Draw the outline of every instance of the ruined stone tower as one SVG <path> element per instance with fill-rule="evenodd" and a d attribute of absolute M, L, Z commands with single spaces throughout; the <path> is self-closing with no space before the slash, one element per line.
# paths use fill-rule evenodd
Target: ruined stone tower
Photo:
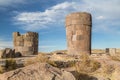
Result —
<path fill-rule="evenodd" d="M 74 13 L 67 15 L 66 20 L 66 34 L 67 38 L 68 52 L 70 54 L 79 54 L 83 53 L 87 54 L 91 54 L 91 33 L 92 21 L 91 14 L 84 12 L 78 12 Z"/>
<path fill-rule="evenodd" d="M 14 42 L 13 41 L 14 45 L 14 47 L 16 54 L 17 52 L 23 54 L 21 55 L 25 56 L 31 55 L 38 54 L 38 33 L 34 32 L 27 32 L 26 34 L 22 35 L 18 32 L 14 32 L 13 34 L 13 38 Z"/>

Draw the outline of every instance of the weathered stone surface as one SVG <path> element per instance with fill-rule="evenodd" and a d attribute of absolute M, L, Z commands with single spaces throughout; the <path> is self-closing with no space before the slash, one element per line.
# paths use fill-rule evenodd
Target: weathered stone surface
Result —
<path fill-rule="evenodd" d="M 113 74 L 112 75 L 112 79 L 115 80 L 120 80 L 120 65 L 118 66 L 117 66 Z"/>
<path fill-rule="evenodd" d="M 4 48 L 6 49 L 0 50 L 0 57 L 3 58 L 14 58 L 15 56 L 15 50 L 13 50 L 9 48 Z"/>
<path fill-rule="evenodd" d="M 1 75 L 0 76 L 0 80 L 75 80 L 75 78 L 72 74 L 72 73 L 62 70 L 61 70 L 57 68 L 53 67 L 50 65 L 46 63 L 35 63 L 37 64 L 30 65 L 26 67 L 19 69 L 9 72 L 5 73 Z"/>
<path fill-rule="evenodd" d="M 4 51 L 4 49 L 0 50 L 0 58 L 2 58 Z"/>
<path fill-rule="evenodd" d="M 18 54 L 18 52 L 22 54 L 24 56 L 38 54 L 38 33 L 34 32 L 27 32 L 26 34 L 22 35 L 18 32 L 14 32 L 13 35 L 14 41 L 13 39 L 14 43 L 14 48 L 16 53 L 17 52 Z"/>
<path fill-rule="evenodd" d="M 91 54 L 91 27 L 92 25 L 91 14 L 84 12 L 76 12 L 78 13 L 73 13 L 68 15 L 66 18 L 66 33 L 67 37 L 68 51 L 69 54 L 77 54 L 82 53 Z"/>
<path fill-rule="evenodd" d="M 106 53 L 107 53 L 111 56 L 115 56 L 116 54 L 116 48 L 106 48 Z"/>

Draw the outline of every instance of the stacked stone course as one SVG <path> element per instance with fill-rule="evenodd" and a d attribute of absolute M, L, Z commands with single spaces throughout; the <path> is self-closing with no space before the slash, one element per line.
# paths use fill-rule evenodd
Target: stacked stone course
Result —
<path fill-rule="evenodd" d="M 114 48 L 106 48 L 106 53 L 110 55 L 111 56 L 115 56 L 116 54 L 116 50 L 118 49 Z"/>
<path fill-rule="evenodd" d="M 68 53 L 71 54 L 78 54 L 82 53 L 91 54 L 91 33 L 92 21 L 91 14 L 84 12 L 78 12 L 74 13 L 67 15 L 66 20 L 66 33 L 67 39 L 68 49 Z"/>
<path fill-rule="evenodd" d="M 26 34 L 22 35 L 18 32 L 14 32 L 13 35 L 14 47 L 16 54 L 17 52 L 22 54 L 24 56 L 38 54 L 38 33 L 34 32 L 27 32 Z"/>

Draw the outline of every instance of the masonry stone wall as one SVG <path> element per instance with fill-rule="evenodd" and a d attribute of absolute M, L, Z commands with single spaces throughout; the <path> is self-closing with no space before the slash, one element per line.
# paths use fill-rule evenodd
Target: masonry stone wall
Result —
<path fill-rule="evenodd" d="M 18 32 L 14 32 L 13 35 L 14 48 L 16 53 L 21 53 L 23 56 L 32 55 L 38 54 L 38 33 L 34 32 L 27 32 L 26 34 L 22 35 Z"/>
<path fill-rule="evenodd" d="M 107 53 L 111 56 L 115 56 L 116 54 L 116 48 L 106 48 L 106 53 Z"/>
<path fill-rule="evenodd" d="M 81 54 L 79 53 L 91 54 L 91 33 L 92 21 L 91 14 L 84 12 L 77 12 L 75 13 L 74 13 L 67 15 L 66 20 L 66 33 L 67 39 L 68 53 L 71 54 Z"/>

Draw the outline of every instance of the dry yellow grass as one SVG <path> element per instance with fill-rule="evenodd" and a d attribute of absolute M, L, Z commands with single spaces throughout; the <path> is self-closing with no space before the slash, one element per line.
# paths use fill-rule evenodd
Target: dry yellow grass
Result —
<path fill-rule="evenodd" d="M 114 56 L 110 56 L 111 59 L 116 61 L 120 61 L 120 55 L 116 55 Z"/>
<path fill-rule="evenodd" d="M 104 73 L 106 75 L 110 75 L 115 71 L 115 67 L 117 66 L 113 65 L 112 65 L 105 63 L 103 64 L 102 65 L 102 73 Z"/>
<path fill-rule="evenodd" d="M 77 63 L 76 62 L 75 68 L 76 66 L 76 71 L 80 73 L 90 73 L 95 71 L 102 66 L 101 65 L 99 62 L 98 62 L 92 59 L 90 59 L 88 55 L 84 54 L 82 54 L 81 59 L 81 61 Z"/>
<path fill-rule="evenodd" d="M 49 60 L 47 56 L 45 55 L 47 54 L 41 54 L 43 53 L 40 54 L 39 53 L 37 57 L 32 59 L 28 59 L 26 60 L 24 65 L 26 66 L 34 63 L 38 62 L 42 63 L 45 62 L 49 64 L 51 64 L 51 65 L 56 67 L 57 66 L 54 61 Z"/>
<path fill-rule="evenodd" d="M 0 67 L 0 74 L 5 72 L 5 68 L 1 66 Z"/>
<path fill-rule="evenodd" d="M 8 59 L 7 58 L 5 65 L 5 71 L 9 71 L 12 70 L 17 69 L 17 65 L 16 61 L 12 58 Z"/>

